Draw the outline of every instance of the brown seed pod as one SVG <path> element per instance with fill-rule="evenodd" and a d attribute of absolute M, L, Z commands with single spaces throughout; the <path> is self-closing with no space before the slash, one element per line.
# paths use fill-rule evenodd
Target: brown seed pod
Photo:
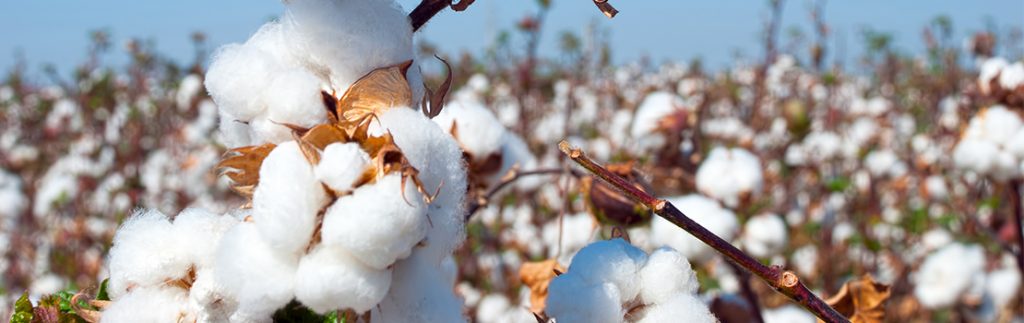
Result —
<path fill-rule="evenodd" d="M 590 211 L 601 223 L 627 227 L 647 223 L 651 218 L 651 211 L 641 204 L 633 202 L 623 194 L 607 184 L 590 176 L 582 178 L 582 190 Z M 632 182 L 635 187 L 646 192 L 651 192 L 650 185 L 646 183 L 634 168 L 632 162 L 623 164 L 613 164 L 606 166 L 610 171 Z"/>

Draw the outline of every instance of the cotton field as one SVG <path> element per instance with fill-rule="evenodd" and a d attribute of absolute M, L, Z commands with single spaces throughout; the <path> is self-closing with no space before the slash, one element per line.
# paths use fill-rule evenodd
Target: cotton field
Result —
<path fill-rule="evenodd" d="M 821 38 L 803 47 L 782 47 L 769 31 L 763 57 L 736 60 L 720 70 L 692 62 L 614 62 L 607 57 L 616 50 L 600 37 L 586 37 L 587 46 L 564 46 L 562 59 L 542 55 L 528 45 L 539 37 L 550 1 L 537 1 L 536 12 L 512 27 L 527 47 L 499 46 L 487 55 L 458 55 L 422 45 L 419 30 L 429 21 L 474 14 L 474 1 L 425 0 L 408 9 L 391 0 L 286 0 L 280 13 L 237 43 L 213 44 L 190 64 L 177 63 L 143 41 L 130 41 L 123 50 L 132 58 L 123 68 L 95 63 L 112 48 L 103 33 L 94 33 L 89 57 L 69 79 L 34 79 L 24 65 L 12 65 L 0 83 L 0 314 L 14 322 L 767 322 L 1024 322 L 1024 203 L 1024 65 L 1019 32 L 980 31 L 956 40 L 935 23 L 923 27 L 927 52 L 898 51 L 876 34 L 854 67 L 824 61 L 821 52 L 831 49 L 821 16 L 812 17 Z M 614 18 L 618 1 L 593 1 L 600 13 Z M 589 0 L 579 10 L 595 10 Z"/>

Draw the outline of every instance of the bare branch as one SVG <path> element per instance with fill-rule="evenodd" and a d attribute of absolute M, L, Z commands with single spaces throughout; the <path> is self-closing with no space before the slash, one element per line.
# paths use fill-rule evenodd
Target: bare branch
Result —
<path fill-rule="evenodd" d="M 572 147 L 564 140 L 559 143 L 560 150 L 578 164 L 613 186 L 635 202 L 643 204 L 660 216 L 676 225 L 719 252 L 728 260 L 760 278 L 776 290 L 814 314 L 825 322 L 850 322 L 843 316 L 808 289 L 799 279 L 797 275 L 790 271 L 785 271 L 779 266 L 768 267 L 748 255 L 708 230 L 687 216 L 672 204 L 664 200 L 659 199 L 637 188 L 624 179 L 608 170 L 585 155 L 581 149 Z"/>
<path fill-rule="evenodd" d="M 417 31 L 438 13 L 448 7 L 450 7 L 455 11 L 460 12 L 465 10 L 476 0 L 462 0 L 455 4 L 453 0 L 422 0 L 418 6 L 408 15 L 409 16 L 414 33 Z"/>
<path fill-rule="evenodd" d="M 594 3 L 598 8 L 601 12 L 609 18 L 614 18 L 619 11 L 612 6 L 612 5 L 608 3 L 608 0 L 593 0 Z"/>
<path fill-rule="evenodd" d="M 518 180 L 525 177 L 537 175 L 551 175 L 564 173 L 566 170 L 561 168 L 553 169 L 541 169 L 521 172 L 514 168 L 501 178 L 503 180 L 491 188 L 483 195 L 469 202 L 465 217 L 466 222 L 482 207 L 486 205 L 492 197 L 505 187 Z"/>

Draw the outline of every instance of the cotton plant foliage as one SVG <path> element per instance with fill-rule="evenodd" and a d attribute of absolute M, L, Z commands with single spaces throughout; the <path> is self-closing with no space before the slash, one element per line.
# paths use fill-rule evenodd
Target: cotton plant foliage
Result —
<path fill-rule="evenodd" d="M 318 314 L 340 311 L 369 314 L 372 321 L 464 321 L 461 301 L 454 291 L 455 272 L 450 253 L 464 238 L 463 202 L 468 181 L 459 144 L 426 114 L 441 107 L 427 105 L 418 66 L 413 61 L 412 32 L 405 14 L 393 1 L 286 0 L 284 17 L 261 27 L 246 43 L 226 45 L 215 53 L 205 84 L 218 106 L 223 135 L 233 145 L 217 167 L 231 182 L 231 187 L 249 202 L 224 215 L 191 208 L 172 218 L 156 211 L 136 211 L 117 232 L 110 254 L 110 303 L 101 314 L 105 322 L 144 314 L 153 321 L 244 322 L 270 322 L 273 314 L 294 300 Z"/>

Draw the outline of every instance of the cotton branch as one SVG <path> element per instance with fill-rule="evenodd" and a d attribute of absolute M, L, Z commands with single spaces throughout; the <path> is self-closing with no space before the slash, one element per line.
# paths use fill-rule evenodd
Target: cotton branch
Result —
<path fill-rule="evenodd" d="M 408 15 L 411 21 L 414 32 L 418 31 L 423 25 L 446 7 L 450 7 L 455 11 L 464 11 L 476 0 L 462 0 L 455 4 L 453 0 L 422 0 L 420 4 Z"/>
<path fill-rule="evenodd" d="M 779 266 L 766 266 L 751 257 L 691 219 L 669 202 L 657 198 L 637 188 L 624 179 L 614 174 L 585 155 L 582 150 L 570 146 L 564 139 L 559 144 L 560 150 L 578 164 L 613 186 L 634 202 L 641 203 L 663 218 L 678 226 L 717 251 L 734 264 L 759 277 L 777 291 L 803 307 L 825 322 L 850 322 L 843 316 L 814 294 L 801 282 L 796 274 L 790 271 L 785 271 Z"/>
<path fill-rule="evenodd" d="M 612 5 L 608 3 L 608 0 L 593 0 L 594 3 L 598 8 L 601 12 L 609 18 L 613 18 L 619 12 Z"/>
<path fill-rule="evenodd" d="M 547 175 L 560 174 L 566 172 L 566 170 L 560 168 L 556 169 L 544 169 L 528 171 L 520 171 L 513 167 L 502 179 L 502 181 L 492 187 L 484 194 L 469 202 L 465 216 L 465 220 L 467 221 L 482 207 L 489 203 L 489 200 L 503 188 L 520 179 L 525 177 L 539 175 Z"/>

